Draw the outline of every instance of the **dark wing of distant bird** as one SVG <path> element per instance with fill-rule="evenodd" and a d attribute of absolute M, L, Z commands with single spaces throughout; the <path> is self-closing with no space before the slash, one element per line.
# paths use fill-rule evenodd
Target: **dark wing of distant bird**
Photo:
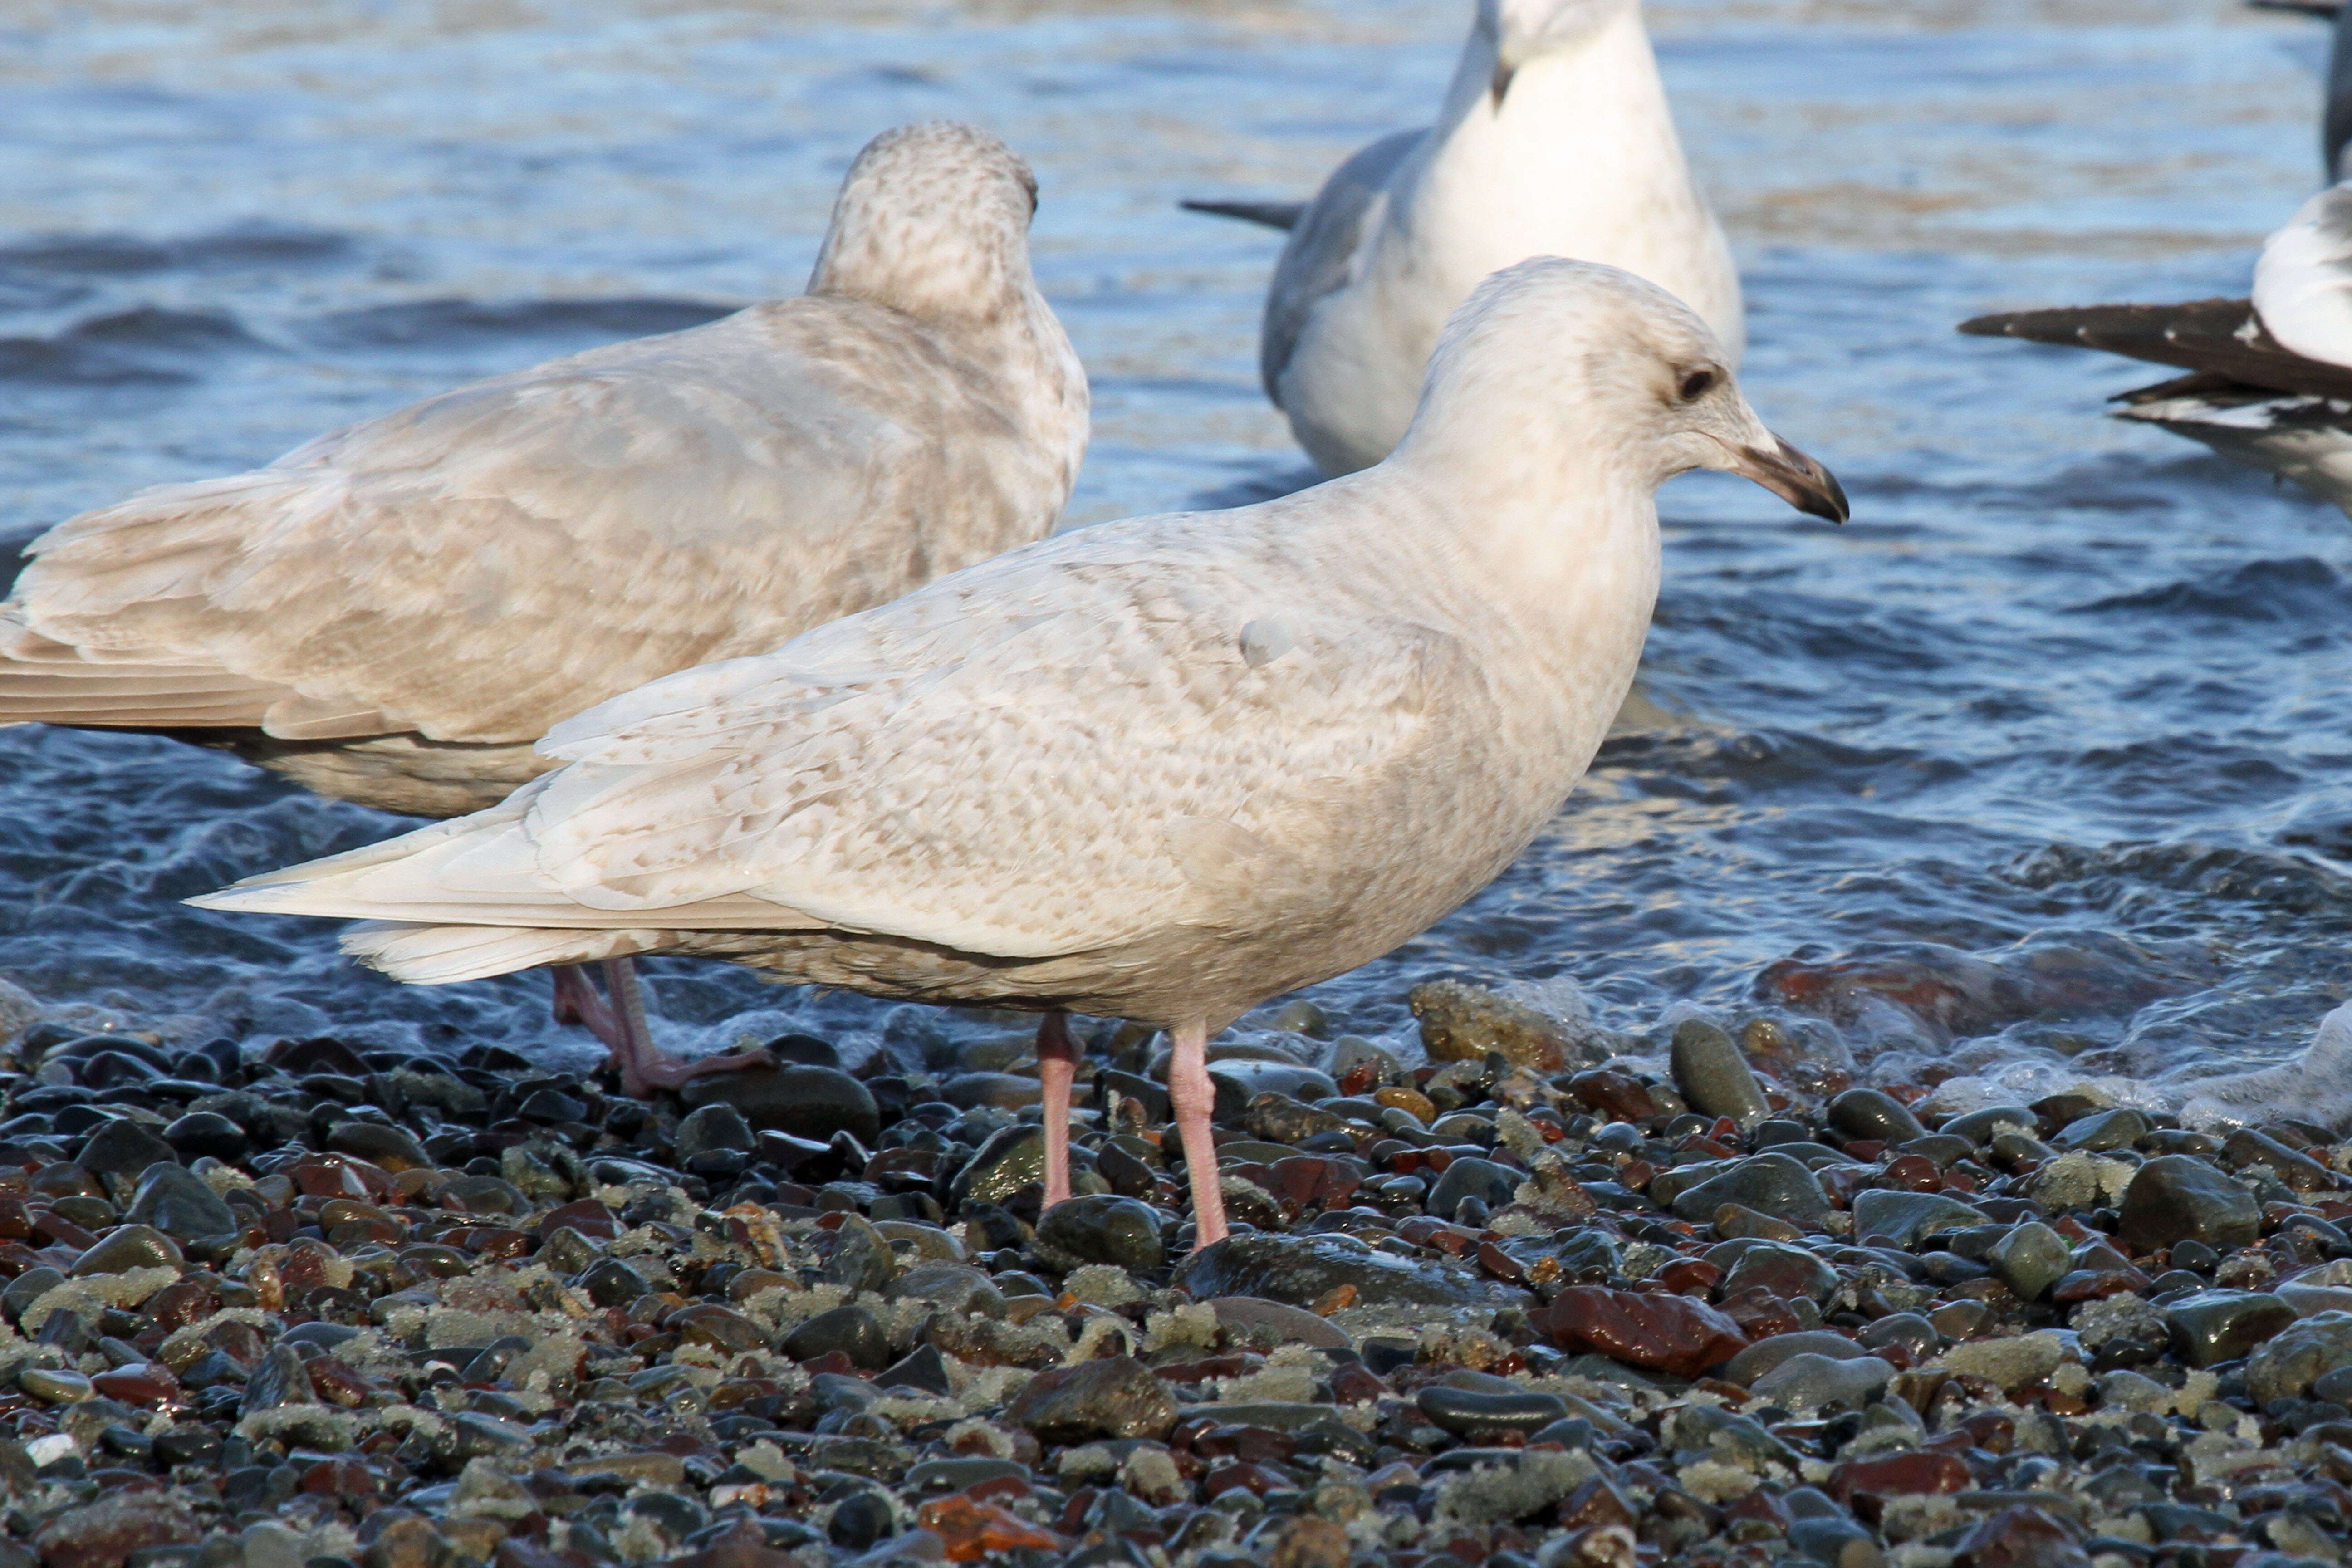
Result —
<path fill-rule="evenodd" d="M 2250 8 L 2306 16 L 2334 21 L 2344 8 L 2343 0 L 2246 0 Z"/>
<path fill-rule="evenodd" d="M 2225 379 L 2230 384 L 2278 393 L 2352 399 L 2352 368 L 2311 359 L 2283 347 L 2262 325 L 2247 300 L 2216 299 L 2168 305 L 2097 305 L 1993 314 L 1961 322 L 1958 331 L 1971 335 L 2012 337 L 2038 342 L 2085 347 Z"/>
<path fill-rule="evenodd" d="M 1359 249 L 1385 210 L 1390 178 L 1428 133 L 1425 129 L 1393 132 L 1357 151 L 1330 175 L 1293 231 L 1276 267 L 1268 294 L 1261 337 L 1261 373 L 1269 397 L 1280 405 L 1278 384 L 1315 302 L 1349 281 Z"/>
<path fill-rule="evenodd" d="M 1179 203 L 1182 209 L 1234 218 L 1285 231 L 1292 230 L 1309 205 L 1304 201 L 1269 202 L 1197 200 L 1186 199 Z"/>

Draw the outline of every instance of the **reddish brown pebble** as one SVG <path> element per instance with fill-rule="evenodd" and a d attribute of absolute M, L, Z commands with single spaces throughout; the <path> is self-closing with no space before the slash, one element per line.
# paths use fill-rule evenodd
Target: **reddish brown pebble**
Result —
<path fill-rule="evenodd" d="M 1577 1286 L 1562 1291 L 1544 1311 L 1530 1320 L 1567 1350 L 1589 1349 L 1622 1363 L 1692 1377 L 1730 1358 L 1749 1342 L 1736 1322 L 1720 1310 L 1690 1298 L 1666 1294 L 1645 1295 L 1593 1286 Z"/>
<path fill-rule="evenodd" d="M 1859 1493 L 1877 1496 L 1945 1494 L 1967 1489 L 1972 1482 L 1967 1465 L 1953 1454 L 1915 1450 L 1838 1464 L 1832 1471 L 1827 1489 L 1840 1502 L 1850 1502 Z"/>

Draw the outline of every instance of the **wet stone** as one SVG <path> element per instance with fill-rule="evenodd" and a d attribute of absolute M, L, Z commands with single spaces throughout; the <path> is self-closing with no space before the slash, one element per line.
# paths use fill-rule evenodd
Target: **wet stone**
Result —
<path fill-rule="evenodd" d="M 1163 1438 L 1177 1422 L 1178 1408 L 1165 1384 L 1131 1356 L 1114 1356 L 1039 1373 L 1006 1408 L 1005 1418 L 1046 1441 L 1071 1442 L 1093 1438 Z"/>
<path fill-rule="evenodd" d="M 1748 1343 L 1736 1322 L 1718 1310 L 1689 1297 L 1624 1292 L 1594 1286 L 1579 1286 L 1561 1291 L 1543 1312 L 1530 1319 L 1565 1350 L 1591 1350 L 1617 1362 L 1685 1376 L 1697 1375 L 1731 1359 Z"/>
<path fill-rule="evenodd" d="M 824 1268 L 824 1278 L 854 1292 L 884 1290 L 898 1272 L 895 1252 L 887 1239 L 866 1220 L 852 1214 L 836 1231 L 835 1247 Z"/>
<path fill-rule="evenodd" d="M 1940 1194 L 1871 1189 L 1855 1194 L 1852 1206 L 1855 1237 L 1884 1237 L 1907 1247 L 1932 1232 L 1983 1224 L 1987 1216 L 1973 1205 Z"/>
<path fill-rule="evenodd" d="M 1801 1247 L 1766 1244 L 1750 1247 L 1742 1251 L 1719 1285 L 1719 1295 L 1726 1300 L 1759 1286 L 1783 1300 L 1801 1296 L 1818 1302 L 1826 1300 L 1841 1282 L 1837 1271 L 1816 1255 Z"/>
<path fill-rule="evenodd" d="M 2051 1146 L 2063 1152 L 2105 1152 L 2132 1147 L 2152 1130 L 2146 1113 L 2131 1108 L 2111 1108 L 2091 1113 L 2068 1123 L 2049 1139 Z"/>
<path fill-rule="evenodd" d="M 389 1173 L 430 1168 L 435 1163 L 414 1136 L 399 1128 L 364 1121 L 349 1121 L 337 1124 L 330 1130 L 324 1144 L 328 1150 L 362 1159 Z"/>
<path fill-rule="evenodd" d="M 125 1218 L 128 1223 L 149 1226 L 178 1240 L 188 1241 L 226 1234 L 240 1228 L 236 1213 L 200 1176 L 178 1164 L 160 1164 L 149 1167 L 139 1183 Z"/>
<path fill-rule="evenodd" d="M 2259 1405 L 2278 1398 L 2300 1396 L 2323 1376 L 2352 1366 L 2352 1312 L 2327 1311 L 2285 1325 L 2254 1349 L 2245 1373 L 2247 1390 Z"/>
<path fill-rule="evenodd" d="M 1298 1307 L 1316 1307 L 1344 1289 L 1352 1291 L 1352 1304 L 1443 1307 L 1528 1305 L 1529 1294 L 1452 1261 L 1408 1258 L 1370 1248 L 1349 1238 L 1327 1234 L 1300 1235 L 1238 1234 L 1194 1253 L 1179 1267 L 1171 1282 L 1198 1299 L 1221 1296 L 1255 1296 Z"/>
<path fill-rule="evenodd" d="M 292 1405 L 318 1404 L 318 1394 L 299 1355 L 290 1345 L 280 1343 L 268 1349 L 248 1374 L 239 1413 L 247 1415 Z"/>
<path fill-rule="evenodd" d="M 1157 1269 L 1164 1260 L 1160 1212 L 1140 1200 L 1108 1194 L 1093 1194 L 1070 1198 L 1045 1214 L 1036 1228 L 1035 1240 L 1040 1256 L 1055 1266 L 1066 1268 L 1088 1264 L 1104 1264 L 1134 1270 Z"/>
<path fill-rule="evenodd" d="M 1807 1226 L 1817 1225 L 1834 1210 L 1817 1178 L 1801 1163 L 1788 1154 L 1767 1152 L 1741 1161 L 1730 1168 L 1676 1193 L 1668 1205 L 1676 1217 L 1696 1223 L 1711 1222 L 1717 1211 L 1727 1205 L 1737 1205 L 1774 1218 Z"/>
<path fill-rule="evenodd" d="M 1567 1415 L 1569 1408 L 1559 1395 L 1535 1391 L 1504 1392 L 1469 1389 L 1433 1384 L 1422 1389 L 1415 1401 L 1420 1411 L 1436 1426 L 1458 1436 L 1501 1432 L 1530 1434 Z"/>
<path fill-rule="evenodd" d="M 181 1160 L 190 1161 L 208 1157 L 233 1163 L 244 1157 L 249 1147 L 249 1138 L 245 1130 L 226 1117 L 210 1110 L 187 1112 L 164 1127 L 161 1136 Z"/>
<path fill-rule="evenodd" d="M 2047 1226 L 2033 1222 L 2014 1226 L 1984 1254 L 1983 1261 L 2021 1300 L 2037 1300 L 2073 1268 L 2071 1251 L 2063 1237 Z"/>
<path fill-rule="evenodd" d="M 1541 1073 L 1555 1073 L 1578 1063 L 1583 1054 L 1559 1021 L 1479 987 L 1446 979 L 1416 985 L 1408 995 L 1409 1005 L 1419 1024 L 1423 1045 L 1433 1061 L 1482 1061 L 1492 1051 L 1512 1064 Z"/>
<path fill-rule="evenodd" d="M 2187 1155 L 2166 1155 L 2148 1160 L 2133 1176 L 2123 1196 L 2117 1238 L 2134 1253 L 2145 1253 L 2190 1239 L 2226 1252 L 2256 1241 L 2261 1232 L 2261 1207 L 2252 1192 L 2200 1159 Z"/>
<path fill-rule="evenodd" d="M 110 1120 L 92 1133 L 76 1157 L 77 1164 L 94 1173 L 134 1177 L 156 1163 L 177 1163 L 178 1153 L 166 1141 L 129 1120 Z"/>
<path fill-rule="evenodd" d="M 2242 1357 L 2296 1321 L 2293 1308 L 2274 1295 L 2234 1290 L 2209 1290 L 2180 1299 L 2164 1309 L 2163 1316 L 2176 1352 L 2193 1367 L 2205 1367 Z"/>
<path fill-rule="evenodd" d="M 1893 1379 L 1896 1369 L 1885 1360 L 1866 1355 L 1840 1358 L 1806 1351 L 1789 1357 L 1748 1385 L 1758 1398 L 1792 1409 L 1809 1410 L 1834 1406 L 1857 1410 L 1876 1396 Z"/>
<path fill-rule="evenodd" d="M 1814 1354 L 1837 1359 L 1854 1359 L 1870 1353 L 1853 1339 L 1832 1331 L 1822 1330 L 1780 1334 L 1758 1341 L 1738 1352 L 1718 1373 L 1726 1380 L 1747 1386 L 1792 1357 L 1801 1354 Z"/>
<path fill-rule="evenodd" d="M 776 1131 L 824 1143 L 844 1131 L 870 1149 L 879 1138 L 880 1112 L 873 1095 L 865 1085 L 839 1068 L 789 1063 L 772 1068 L 761 1068 L 704 1076 L 690 1080 L 679 1093 L 688 1106 L 726 1105 L 734 1108 L 753 1129 Z"/>
<path fill-rule="evenodd" d="M 994 1132 L 956 1175 L 950 1186 L 950 1210 L 960 1211 L 968 1204 L 1002 1204 L 1029 1185 L 1043 1183 L 1045 1167 L 1045 1141 L 1042 1128 L 1034 1124 L 1015 1124 Z"/>
<path fill-rule="evenodd" d="M 1885 1092 L 1868 1089 L 1849 1089 L 1832 1101 L 1827 1112 L 1830 1124 L 1849 1138 L 1898 1144 L 1925 1135 L 1926 1130 L 1907 1108 Z"/>
<path fill-rule="evenodd" d="M 871 1312 L 854 1305 L 843 1305 L 812 1316 L 794 1328 L 784 1341 L 783 1352 L 796 1361 L 808 1361 L 837 1351 L 856 1365 L 873 1372 L 887 1367 L 892 1360 L 887 1336 Z"/>
<path fill-rule="evenodd" d="M 28 1366 L 17 1375 L 17 1385 L 23 1392 L 46 1404 L 58 1405 L 79 1403 L 91 1399 L 95 1393 L 90 1378 L 78 1372 Z"/>
<path fill-rule="evenodd" d="M 1769 1116 L 1769 1106 L 1761 1085 L 1729 1035 L 1718 1026 L 1698 1019 L 1685 1019 L 1675 1029 L 1670 1047 L 1670 1072 L 1675 1085 L 1694 1110 L 1711 1117 L 1727 1117 L 1741 1127 L 1751 1127 Z"/>
<path fill-rule="evenodd" d="M 1524 1176 L 1490 1160 L 1471 1156 L 1454 1159 L 1423 1200 L 1425 1212 L 1444 1217 L 1451 1217 L 1465 1198 L 1474 1198 L 1494 1210 L 1509 1203 Z"/>
<path fill-rule="evenodd" d="M 625 1307 L 648 1293 L 651 1288 L 642 1275 L 623 1259 L 607 1258 L 595 1263 L 583 1273 L 579 1283 L 593 1305 L 605 1308 Z"/>
<path fill-rule="evenodd" d="M 689 1164 L 698 1157 L 706 1153 L 729 1152 L 748 1154 L 755 1148 L 755 1135 L 750 1123 L 734 1106 L 723 1103 L 705 1104 L 680 1120 L 673 1138 L 673 1147 L 680 1163 Z"/>
<path fill-rule="evenodd" d="M 70 1272 L 76 1278 L 125 1273 L 136 1269 L 162 1267 L 177 1268 L 183 1260 L 182 1250 L 169 1236 L 149 1225 L 121 1225 L 78 1257 Z"/>

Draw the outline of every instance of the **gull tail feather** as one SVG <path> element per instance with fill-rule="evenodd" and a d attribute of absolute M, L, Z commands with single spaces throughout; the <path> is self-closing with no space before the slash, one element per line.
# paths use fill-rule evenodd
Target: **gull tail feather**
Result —
<path fill-rule="evenodd" d="M 1249 222 L 1286 232 L 1294 228 L 1303 216 L 1307 205 L 1304 202 L 1220 201 L 1185 199 L 1179 204 L 1183 209 Z"/>
<path fill-rule="evenodd" d="M 341 949 L 354 959 L 407 984 L 438 985 L 491 977 L 534 967 L 596 962 L 653 951 L 667 944 L 667 933 L 650 931 L 559 931 L 514 927 L 421 924 L 394 921 L 368 921 L 350 929 L 341 939 Z"/>

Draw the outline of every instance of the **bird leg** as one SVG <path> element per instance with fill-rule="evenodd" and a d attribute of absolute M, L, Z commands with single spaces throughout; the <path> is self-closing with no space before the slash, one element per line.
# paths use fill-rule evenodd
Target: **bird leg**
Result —
<path fill-rule="evenodd" d="M 1193 1020 L 1174 1029 L 1169 1082 L 1171 1104 L 1182 1148 L 1192 1200 L 1196 1250 L 1225 1238 L 1228 1234 L 1211 1121 L 1215 1091 L 1206 1068 L 1207 1029 L 1205 1020 Z"/>
<path fill-rule="evenodd" d="M 1040 1069 L 1045 1150 L 1045 1208 L 1050 1208 L 1072 1196 L 1069 1165 L 1069 1104 L 1080 1049 L 1069 1031 L 1066 1015 L 1058 1009 L 1045 1012 L 1039 1026 L 1036 1046 Z"/>
<path fill-rule="evenodd" d="M 598 994 L 583 965 L 563 965 L 554 968 L 553 1016 L 560 1023 L 584 1026 L 606 1046 L 625 1095 L 649 1100 L 656 1089 L 675 1090 L 696 1077 L 773 1064 L 773 1058 L 764 1047 L 684 1061 L 665 1055 L 653 1044 L 632 959 L 625 956 L 604 962 L 609 998 Z"/>

